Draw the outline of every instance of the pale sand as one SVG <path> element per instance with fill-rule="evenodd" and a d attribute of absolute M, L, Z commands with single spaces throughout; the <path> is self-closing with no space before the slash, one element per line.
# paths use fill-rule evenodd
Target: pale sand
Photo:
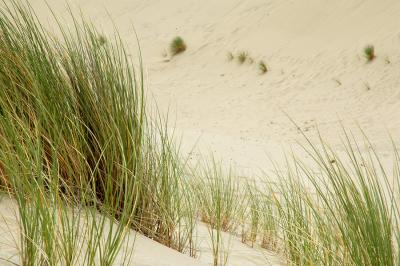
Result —
<path fill-rule="evenodd" d="M 136 40 L 132 25 L 134 25 L 140 40 L 145 66 L 149 103 L 156 101 L 163 115 L 169 113 L 170 122 L 176 129 L 176 135 L 182 138 L 182 151 L 188 152 L 197 144 L 191 155 L 194 161 L 210 152 L 236 166 L 237 171 L 244 175 L 258 173 L 259 169 L 269 170 L 268 155 L 278 161 L 281 157 L 281 148 L 303 140 L 299 131 L 289 120 L 285 113 L 291 117 L 308 136 L 315 138 L 317 126 L 325 138 L 335 146 L 339 144 L 340 122 L 349 130 L 356 130 L 360 126 L 377 147 L 383 159 L 389 158 L 391 147 L 388 132 L 396 139 L 400 132 L 400 76 L 398 70 L 400 66 L 400 31 L 399 26 L 400 2 L 396 0 L 300 0 L 296 1 L 268 0 L 168 0 L 116 0 L 112 1 L 100 0 L 70 1 L 74 11 L 79 7 L 99 27 L 109 34 L 114 33 L 114 25 L 132 49 L 132 56 L 136 56 Z M 227 52 L 236 52 L 246 50 L 257 61 L 263 59 L 271 70 L 265 75 L 258 75 L 256 64 L 239 65 L 226 59 Z M 187 42 L 188 48 L 186 52 L 171 59 L 163 56 L 172 38 L 179 34 Z M 29 0 L 39 11 L 39 18 L 48 26 L 48 13 L 42 0 Z M 372 63 L 366 63 L 362 50 L 368 43 L 375 46 L 377 57 Z M 64 0 L 54 0 L 49 3 L 60 17 L 67 17 Z M 162 256 L 157 256 L 161 264 L 165 261 Z"/>
<path fill-rule="evenodd" d="M 126 240 L 122 246 L 122 250 L 127 249 L 130 251 L 133 250 L 131 260 L 133 265 L 203 265 L 207 265 L 191 258 L 174 250 L 168 248 L 160 244 L 132 231 L 127 235 Z M 19 255 L 19 226 L 16 201 L 10 199 L 6 196 L 1 196 L 0 203 L 0 265 L 13 265 L 12 263 L 19 265 L 20 264 Z M 115 265 L 121 265 L 124 260 L 123 252 L 120 252 L 115 261 Z M 76 265 L 83 264 L 82 261 Z M 107 232 L 103 233 L 106 237 Z M 83 223 L 84 225 L 84 218 L 82 218 Z"/>
<path fill-rule="evenodd" d="M 240 169 L 251 172 L 258 168 L 265 168 L 268 154 L 277 159 L 281 146 L 302 139 L 298 130 L 288 119 L 285 112 L 310 136 L 315 135 L 316 126 L 330 142 L 337 143 L 340 130 L 340 120 L 347 129 L 355 130 L 359 125 L 384 154 L 390 150 L 388 131 L 394 136 L 400 134 L 400 96 L 398 71 L 400 63 L 400 31 L 398 27 L 399 2 L 395 0 L 339 0 L 335 1 L 313 0 L 290 1 L 274 0 L 210 0 L 200 1 L 190 0 L 150 1 L 127 0 L 109 1 L 90 0 L 84 1 L 69 1 L 76 11 L 77 6 L 101 28 L 107 33 L 115 32 L 110 17 L 125 41 L 135 48 L 136 41 L 133 29 L 134 25 L 139 37 L 146 69 L 148 95 L 150 102 L 156 101 L 163 114 L 169 113 L 170 120 L 176 128 L 177 135 L 183 138 L 183 149 L 188 152 L 196 142 L 203 153 L 211 151 L 225 160 L 235 162 Z M 237 52 L 245 49 L 257 61 L 263 58 L 271 70 L 265 75 L 258 75 L 256 64 L 239 66 L 236 62 L 227 62 L 226 55 L 228 51 Z M 187 43 L 188 50 L 170 61 L 162 56 L 168 49 L 170 40 L 177 35 L 182 36 Z M 374 44 L 377 56 L 374 62 L 368 64 L 363 56 L 363 48 L 368 44 Z M 50 5 L 66 17 L 64 0 L 53 0 Z M 33 6 L 42 8 L 42 19 L 48 16 L 41 0 L 33 0 Z M 137 56 L 134 48 L 131 56 Z"/>
<path fill-rule="evenodd" d="M 206 225 L 199 224 L 197 241 L 199 250 L 196 259 L 190 257 L 160 244 L 144 236 L 133 231 L 128 233 L 121 247 L 121 252 L 117 255 L 114 265 L 138 265 L 142 266 L 149 265 L 171 266 L 180 265 L 212 265 L 213 258 L 210 247 L 211 246 L 209 232 Z M 19 219 L 16 202 L 5 195 L 0 195 L 0 265 L 20 265 L 20 258 Z M 271 252 L 256 246 L 252 248 L 242 243 L 239 238 L 223 232 L 223 238 L 225 242 L 223 248 L 229 252 L 228 265 L 282 265 L 282 259 Z M 81 232 L 83 232 L 87 221 L 83 214 L 79 225 Z M 85 252 L 85 244 L 79 243 L 79 252 Z M 108 222 L 103 236 L 106 237 L 111 226 Z M 83 256 L 80 256 L 75 265 L 83 265 Z M 131 256 L 129 261 L 124 260 L 127 250 Z"/>

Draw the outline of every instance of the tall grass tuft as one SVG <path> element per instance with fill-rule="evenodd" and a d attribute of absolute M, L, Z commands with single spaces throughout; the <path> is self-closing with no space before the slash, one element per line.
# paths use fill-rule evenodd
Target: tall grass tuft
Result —
<path fill-rule="evenodd" d="M 248 184 L 247 187 L 247 194 L 249 197 L 249 215 L 246 216 L 251 218 L 250 219 L 250 230 L 249 239 L 251 243 L 252 247 L 257 240 L 257 238 L 259 231 L 261 216 L 260 202 L 260 198 L 254 187 Z"/>
<path fill-rule="evenodd" d="M 250 241 L 252 247 L 257 242 L 259 242 L 261 247 L 273 251 L 277 251 L 278 233 L 278 227 L 277 222 L 278 218 L 276 205 L 275 204 L 274 194 L 270 183 L 265 184 L 259 181 L 247 184 L 246 196 L 248 197 L 248 202 L 242 202 L 246 207 L 245 217 L 242 218 L 244 228 L 248 227 L 247 231 L 245 230 L 241 233 L 244 234 L 242 237 L 243 242 Z"/>
<path fill-rule="evenodd" d="M 76 263 L 81 251 L 87 264 L 112 265 L 129 230 L 134 229 L 170 247 L 184 251 L 192 239 L 192 228 L 184 226 L 188 212 L 182 181 L 182 170 L 175 146 L 168 135 L 165 125 L 155 120 L 151 121 L 146 114 L 144 88 L 143 70 L 140 57 L 138 59 L 140 67 L 136 70 L 121 41 L 118 37 L 105 45 L 92 25 L 71 15 L 74 23 L 73 29 L 64 29 L 59 21 L 61 35 L 59 39 L 53 38 L 38 21 L 30 6 L 13 1 L 3 4 L 0 13 L 0 146 L 0 186 L 8 191 L 16 198 L 19 208 L 21 227 L 21 264 L 26 265 L 48 264 L 53 265 L 60 263 L 71 266 Z"/>
<path fill-rule="evenodd" d="M 312 183 L 321 201 L 323 206 L 331 217 L 331 221 L 334 221 L 333 225 L 337 228 L 345 250 L 345 254 L 349 256 L 353 262 L 359 265 L 394 265 L 397 252 L 396 248 L 392 243 L 392 239 L 398 235 L 398 226 L 394 223 L 398 218 L 398 212 L 392 187 L 388 186 L 389 182 L 388 176 L 370 143 L 366 142 L 366 154 L 361 152 L 361 147 L 345 132 L 345 158 L 342 158 L 326 145 L 322 145 L 322 149 L 318 150 L 312 146 L 318 164 L 322 172 L 322 178 L 318 179 L 314 176 L 307 175 Z M 395 160 L 394 169 L 399 169 L 399 162 Z"/>
<path fill-rule="evenodd" d="M 241 193 L 238 180 L 233 175 L 230 170 L 226 173 L 219 162 L 212 158 L 211 162 L 205 163 L 197 177 L 194 187 L 195 194 L 200 204 L 199 208 L 200 212 L 200 220 L 208 225 L 208 230 L 211 241 L 212 250 L 214 261 L 214 265 L 227 265 L 230 239 L 224 239 L 223 232 L 234 233 L 238 226 L 238 221 L 242 210 L 241 197 Z"/>
<path fill-rule="evenodd" d="M 306 163 L 295 157 L 285 167 L 285 171 L 277 171 L 280 182 L 277 186 L 279 192 L 275 202 L 279 215 L 278 223 L 288 261 L 297 265 L 313 264 L 334 265 L 396 265 L 398 258 L 399 220 L 398 199 L 395 194 L 398 184 L 399 162 L 396 148 L 393 168 L 391 177 L 385 169 L 371 144 L 366 139 L 365 146 L 361 146 L 345 131 L 344 146 L 344 154 L 338 154 L 323 141 L 318 146 L 309 140 L 309 146 L 304 148 L 306 153 L 312 158 L 312 162 Z"/>

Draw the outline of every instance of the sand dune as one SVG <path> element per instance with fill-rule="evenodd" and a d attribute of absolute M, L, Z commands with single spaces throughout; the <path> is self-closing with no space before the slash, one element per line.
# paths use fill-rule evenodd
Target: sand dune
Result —
<path fill-rule="evenodd" d="M 286 112 L 308 134 L 312 135 L 317 127 L 332 143 L 337 143 L 337 134 L 341 122 L 350 130 L 359 126 L 384 150 L 388 149 L 388 132 L 396 136 L 400 130 L 400 122 L 395 119 L 400 113 L 398 88 L 400 81 L 397 71 L 400 61 L 399 47 L 400 41 L 397 19 L 400 9 L 400 2 L 389 0 L 383 1 L 365 0 L 339 1 L 329 2 L 321 0 L 287 1 L 234 1 L 230 0 L 214 1 L 112 1 L 70 1 L 73 7 L 78 7 L 106 32 L 113 32 L 112 19 L 125 41 L 134 46 L 136 41 L 132 25 L 137 30 L 147 71 L 149 98 L 154 97 L 160 109 L 165 113 L 169 112 L 171 122 L 176 126 L 178 134 L 184 137 L 183 145 L 188 150 L 198 141 L 204 150 L 213 150 L 226 160 L 235 161 L 240 168 L 247 169 L 264 166 L 266 158 L 265 153 L 276 154 L 277 147 L 301 138 L 297 128 L 287 119 Z M 225 59 L 228 52 L 234 52 L 246 51 L 257 61 L 263 59 L 271 70 L 265 75 L 258 75 L 256 64 L 240 66 Z M 177 35 L 182 36 L 188 44 L 188 52 L 167 61 L 163 56 L 172 38 Z M 368 65 L 361 51 L 368 44 L 374 44 L 378 58 Z M 66 17 L 62 0 L 52 1 L 51 5 Z M 33 5 L 40 8 L 43 4 L 40 0 L 34 0 Z M 46 17 L 46 10 L 41 14 Z"/>
<path fill-rule="evenodd" d="M 212 265 L 213 258 L 210 247 L 209 233 L 206 225 L 200 224 L 199 227 L 198 238 L 199 250 L 197 259 L 192 258 L 185 254 L 180 253 L 133 231 L 127 235 L 120 252 L 115 261 L 115 265 L 125 265 L 124 260 L 125 256 L 123 251 L 128 250 L 131 255 L 131 261 L 133 265 L 138 265 L 142 266 L 151 265 L 169 266 L 176 265 Z M 15 201 L 4 195 L 0 195 L 0 265 L 20 265 L 19 250 L 20 243 L 19 234 L 19 222 L 18 207 Z M 240 242 L 240 238 L 224 233 L 225 246 L 229 248 L 229 265 L 281 265 L 281 259 L 274 254 L 256 246 L 252 248 Z M 83 215 L 81 224 L 85 224 L 85 219 Z M 105 237 L 108 232 L 104 232 Z"/>
<path fill-rule="evenodd" d="M 135 52 L 136 40 L 133 25 L 137 32 L 143 53 L 149 102 L 155 101 L 163 114 L 169 114 L 171 124 L 175 127 L 178 138 L 182 135 L 182 149 L 187 152 L 196 147 L 191 155 L 193 159 L 199 158 L 201 153 L 213 152 L 227 162 L 235 164 L 238 170 L 245 174 L 267 168 L 267 154 L 279 159 L 281 147 L 302 140 L 299 129 L 288 119 L 289 115 L 308 136 L 316 137 L 317 127 L 334 146 L 339 143 L 338 133 L 342 124 L 348 129 L 353 130 L 360 126 L 379 148 L 380 152 L 385 155 L 390 151 L 389 132 L 396 137 L 400 132 L 400 78 L 398 71 L 400 64 L 400 30 L 398 26 L 400 2 L 393 0 L 339 0 L 335 1 L 319 0 L 284 1 L 278 0 L 224 0 L 214 1 L 180 0 L 160 1 L 119 0 L 113 1 L 100 0 L 69 1 L 74 13 L 79 9 L 107 34 L 113 34 L 115 27 L 132 49 L 132 56 L 136 56 Z M 143 241 L 143 245 L 160 251 L 148 255 L 145 250 L 138 252 L 139 263 L 143 258 L 143 265 L 172 265 L 167 260 L 174 257 L 176 265 L 187 265 L 198 262 L 148 241 Z M 188 51 L 173 58 L 165 56 L 170 40 L 177 35 L 182 36 L 188 45 Z M 42 0 L 30 0 L 45 26 L 52 28 L 51 18 Z M 226 56 L 229 51 L 235 54 L 240 51 L 247 51 L 254 60 L 254 64 L 229 62 Z M 52 0 L 49 5 L 69 24 L 64 0 Z M 367 63 L 361 51 L 368 43 L 375 46 L 377 57 L 373 62 Z M 265 75 L 258 74 L 256 62 L 263 60 L 267 63 L 269 70 Z M 242 257 L 236 265 L 259 265 L 259 261 L 245 263 Z M 156 253 L 158 257 L 150 258 Z"/>
<path fill-rule="evenodd" d="M 166 247 L 141 235 L 134 232 L 127 235 L 123 248 L 126 249 L 133 250 L 131 261 L 135 262 L 135 265 L 172 265 L 207 265 L 198 260 L 195 260 L 187 256 L 172 249 Z M 1 195 L 0 204 L 0 265 L 18 265 L 20 264 L 18 247 L 20 246 L 18 216 L 18 210 L 16 202 L 5 195 Z M 122 251 L 117 257 L 115 264 L 118 265 L 123 265 L 124 259 Z M 107 235 L 106 231 L 103 235 Z"/>

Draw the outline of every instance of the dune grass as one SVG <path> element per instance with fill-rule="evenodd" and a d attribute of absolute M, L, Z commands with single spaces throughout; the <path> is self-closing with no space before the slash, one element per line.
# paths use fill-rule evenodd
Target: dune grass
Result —
<path fill-rule="evenodd" d="M 194 173 L 195 177 L 193 185 L 193 193 L 200 204 L 199 209 L 199 216 L 200 220 L 208 225 L 208 230 L 211 243 L 211 247 L 215 266 L 227 264 L 230 245 L 230 239 L 224 238 L 223 232 L 235 233 L 238 227 L 238 223 L 243 207 L 240 200 L 241 195 L 241 191 L 238 180 L 233 174 L 231 170 L 226 171 L 219 161 L 218 163 L 213 157 L 210 161 L 206 161 L 200 168 L 200 172 Z"/>
<path fill-rule="evenodd" d="M 321 140 L 319 146 L 312 143 L 305 150 L 313 160 L 305 164 L 295 156 L 286 166 L 284 171 L 277 171 L 280 182 L 276 185 L 276 189 L 279 193 L 275 200 L 275 206 L 279 214 L 278 222 L 280 229 L 278 233 L 284 246 L 286 256 L 289 263 L 297 265 L 320 264 L 327 265 L 393 265 L 397 263 L 399 229 L 398 224 L 399 215 L 397 205 L 397 199 L 394 191 L 398 189 L 398 181 L 399 163 L 396 149 L 393 170 L 393 177 L 389 178 L 374 150 L 370 148 L 371 144 L 366 141 L 364 153 L 358 143 L 345 133 L 344 154 L 339 155 Z"/>
<path fill-rule="evenodd" d="M 261 214 L 262 216 L 261 207 L 260 196 L 257 192 L 256 186 L 248 184 L 246 186 L 246 194 L 248 198 L 247 207 L 244 212 L 244 216 L 242 219 L 242 242 L 245 243 L 250 242 L 252 248 L 257 239 L 259 232 L 261 220 Z M 250 219 L 250 222 L 245 223 Z"/>
<path fill-rule="evenodd" d="M 369 45 L 364 48 L 364 55 L 366 58 L 368 62 L 370 62 L 374 60 L 376 56 L 375 55 L 375 50 L 374 46 L 370 45 Z"/>
<path fill-rule="evenodd" d="M 146 115 L 143 73 L 142 67 L 135 69 L 124 48 L 120 39 L 109 40 L 106 46 L 92 25 L 71 15 L 74 22 L 73 29 L 66 29 L 60 26 L 61 39 L 54 38 L 46 32 L 29 6 L 12 1 L 0 10 L 0 84 L 2 88 L 0 92 L 0 185 L 16 199 L 20 215 L 21 231 L 21 265 L 56 264 L 74 265 L 79 254 L 87 264 L 112 265 L 129 230 L 133 229 L 179 251 L 187 251 L 193 233 L 191 227 L 178 225 L 185 224 L 190 210 L 183 199 L 181 161 L 177 156 L 176 148 L 167 135 L 165 124 L 154 120 L 150 121 Z M 141 64 L 140 56 L 137 60 Z"/>
<path fill-rule="evenodd" d="M 238 53 L 237 58 L 239 64 L 243 64 L 248 58 L 249 54 L 248 56 L 248 52 L 244 51 L 242 51 Z"/>
<path fill-rule="evenodd" d="M 171 42 L 170 47 L 170 51 L 173 57 L 174 56 L 178 54 L 182 53 L 187 50 L 187 46 L 185 42 L 182 38 L 183 37 L 177 36 Z"/>
<path fill-rule="evenodd" d="M 212 247 L 214 265 L 227 264 L 229 249 L 222 237 L 227 233 L 237 234 L 241 223 L 244 242 L 280 252 L 290 265 L 398 265 L 400 243 L 398 198 L 400 169 L 398 152 L 395 147 L 392 170 L 387 172 L 368 140 L 362 147 L 346 132 L 343 146 L 344 154 L 338 154 L 322 141 L 317 144 L 310 142 L 304 149 L 313 162 L 303 162 L 295 156 L 289 156 L 283 170 L 276 170 L 277 183 L 271 183 L 268 177 L 262 184 L 256 183 L 245 186 L 238 181 L 232 172 L 225 173 L 215 160 L 202 166 L 198 172 L 189 172 L 168 132 L 165 120 L 147 114 L 145 103 L 143 71 L 140 55 L 137 60 L 140 68 L 135 68 L 119 38 L 107 39 L 107 46 L 100 38 L 98 33 L 91 24 L 72 16 L 75 26 L 71 29 L 60 28 L 60 39 L 53 38 L 39 23 L 30 7 L 13 1 L 3 5 L 0 14 L 0 187 L 13 197 L 18 206 L 20 233 L 20 250 L 18 265 L 99 265 L 132 264 L 132 229 L 178 251 L 197 257 L 196 225 L 200 220 L 207 224 Z M 242 59 L 246 60 L 248 54 L 243 52 Z"/>
<path fill-rule="evenodd" d="M 212 159 L 211 162 L 205 164 L 202 168 L 202 173 L 197 176 L 201 177 L 197 186 L 202 188 L 202 192 L 198 196 L 201 203 L 201 212 L 200 216 L 202 221 L 211 225 L 211 227 L 217 227 L 226 232 L 234 232 L 237 227 L 238 216 L 241 210 L 241 206 L 236 202 L 239 196 L 240 186 L 230 169 L 227 174 L 222 168 L 221 164 Z M 204 190 L 208 191 L 205 194 Z"/>
<path fill-rule="evenodd" d="M 394 147 L 393 166 L 389 169 L 385 169 L 372 145 L 367 139 L 361 144 L 345 130 L 342 149 L 344 152 L 338 153 L 321 139 L 320 144 L 309 140 L 303 151 L 311 160 L 303 161 L 293 154 L 288 154 L 286 162 L 283 167 L 277 167 L 272 175 L 266 175 L 264 182 L 248 183 L 245 195 L 247 200 L 239 199 L 243 212 L 237 217 L 243 222 L 241 234 L 243 242 L 253 246 L 257 244 L 264 248 L 280 253 L 289 265 L 394 265 L 398 263 L 399 238 L 400 234 L 398 222 L 400 217 L 398 206 L 399 176 L 400 171 L 398 151 Z"/>
<path fill-rule="evenodd" d="M 272 200 L 273 192 L 269 190 L 272 188 L 268 185 L 253 182 L 251 183 L 247 183 L 246 192 L 247 201 L 245 201 L 245 211 L 243 212 L 244 216 L 242 220 L 242 242 L 250 244 L 253 247 L 257 242 L 263 248 L 273 251 L 277 251 L 277 217 L 275 205 Z"/>
<path fill-rule="evenodd" d="M 268 70 L 267 66 L 263 60 L 261 60 L 258 64 L 258 68 L 261 74 L 264 74 L 268 72 Z"/>

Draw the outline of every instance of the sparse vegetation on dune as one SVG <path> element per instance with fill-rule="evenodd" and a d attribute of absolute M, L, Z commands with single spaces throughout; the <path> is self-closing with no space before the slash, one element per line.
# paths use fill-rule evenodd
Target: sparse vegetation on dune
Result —
<path fill-rule="evenodd" d="M 276 171 L 280 182 L 276 186 L 275 207 L 280 215 L 278 221 L 280 230 L 276 233 L 282 240 L 288 261 L 296 265 L 312 264 L 333 265 L 397 265 L 399 230 L 398 224 L 399 212 L 397 208 L 398 202 L 395 192 L 398 188 L 398 174 L 400 170 L 397 149 L 394 150 L 394 163 L 391 177 L 383 167 L 375 151 L 370 148 L 371 144 L 366 140 L 364 145 L 369 147 L 367 153 L 362 153 L 359 143 L 355 142 L 352 136 L 345 133 L 344 148 L 346 152 L 345 156 L 340 156 L 321 140 L 320 145 L 310 144 L 306 151 L 313 159 L 313 163 L 305 163 L 293 156 L 293 160 L 282 169 Z M 266 194 L 266 198 L 271 198 L 270 194 Z"/>
<path fill-rule="evenodd" d="M 237 56 L 237 61 L 238 59 L 239 64 L 243 64 L 246 61 L 248 57 L 248 52 L 244 51 L 240 52 L 239 52 Z"/>
<path fill-rule="evenodd" d="M 184 41 L 181 37 L 177 36 L 172 41 L 170 45 L 170 51 L 172 55 L 173 56 L 174 56 L 183 52 L 187 49 L 186 43 Z"/>
<path fill-rule="evenodd" d="M 398 151 L 394 149 L 393 171 L 387 172 L 370 144 L 364 153 L 351 135 L 345 135 L 345 156 L 340 156 L 323 141 L 316 146 L 310 141 L 305 151 L 313 159 L 313 163 L 305 163 L 293 156 L 282 169 L 277 169 L 273 184 L 267 176 L 262 182 L 241 184 L 232 172 L 224 172 L 220 163 L 214 160 L 201 166 L 199 171 L 190 171 L 181 159 L 162 119 L 152 120 L 146 112 L 142 68 L 135 69 L 120 40 L 104 42 L 92 26 L 75 18 L 75 30 L 68 31 L 60 27 L 63 36 L 60 41 L 51 37 L 41 26 L 30 8 L 15 2 L 4 5 L 0 14 L 0 148 L 0 187 L 12 197 L 18 206 L 20 232 L 18 265 L 113 265 L 120 254 L 125 264 L 132 263 L 132 229 L 170 247 L 194 257 L 197 255 L 196 226 L 200 220 L 208 226 L 214 265 L 227 264 L 229 247 L 222 237 L 227 234 L 241 234 L 243 242 L 279 252 L 292 265 L 398 265 L 400 242 L 398 199 L 400 164 Z M 237 58 L 244 63 L 249 54 L 242 52 Z"/>
<path fill-rule="evenodd" d="M 374 60 L 376 56 L 375 54 L 375 50 L 374 46 L 370 45 L 369 45 L 364 48 L 364 55 L 366 58 L 368 62 L 370 62 Z"/>
<path fill-rule="evenodd" d="M 268 72 L 268 70 L 267 66 L 264 61 L 261 60 L 258 65 L 258 68 L 261 74 L 264 74 Z"/>
<path fill-rule="evenodd" d="M 246 62 L 248 62 L 249 65 L 252 65 L 255 61 L 255 59 L 249 55 L 250 54 L 246 51 L 240 51 L 236 56 L 236 57 L 230 52 L 227 53 L 227 57 L 228 61 L 231 61 L 236 58 L 238 63 L 241 65 L 242 65 Z M 266 64 L 263 60 L 260 60 L 257 65 L 257 69 L 258 69 L 260 74 L 264 74 L 268 72 L 268 68 Z"/>
<path fill-rule="evenodd" d="M 196 174 L 194 194 L 198 202 L 200 202 L 199 209 L 199 216 L 202 222 L 207 223 L 209 235 L 211 242 L 211 247 L 215 266 L 220 265 L 226 265 L 228 260 L 229 246 L 229 239 L 224 239 L 222 232 L 235 233 L 238 226 L 238 222 L 243 205 L 240 200 L 240 187 L 237 179 L 230 170 L 226 174 L 220 164 L 213 159 L 203 165 L 199 173 Z"/>
<path fill-rule="evenodd" d="M 232 186 L 220 172 L 220 166 L 214 164 L 208 173 L 213 173 L 212 184 L 206 187 L 208 192 L 198 189 L 203 198 L 200 209 L 210 206 L 223 207 L 209 202 L 228 204 L 223 208 L 208 208 L 206 218 L 220 214 L 224 217 L 232 217 L 223 221 L 231 221 L 235 226 L 230 231 L 242 235 L 242 242 L 252 246 L 257 243 L 262 247 L 277 252 L 286 258 L 288 265 L 396 265 L 400 232 L 398 224 L 400 214 L 397 207 L 399 203 L 395 192 L 400 188 L 399 183 L 400 163 L 397 148 L 394 149 L 394 166 L 389 172 L 383 167 L 378 156 L 366 138 L 365 143 L 368 153 L 363 153 L 359 143 L 346 132 L 343 147 L 346 153 L 340 156 L 323 141 L 316 145 L 309 141 L 309 147 L 304 147 L 306 153 L 310 155 L 313 161 L 305 163 L 293 155 L 282 168 L 277 168 L 273 176 L 268 175 L 263 182 L 249 183 L 244 191 L 243 185 Z M 222 210 L 233 210 L 239 210 L 236 215 L 222 215 Z M 215 227 L 215 222 L 203 218 L 204 222 L 209 223 L 211 228 Z M 236 200 L 234 204 L 224 200 L 235 196 Z M 222 195 L 237 195 L 230 197 L 222 199 Z M 200 175 L 208 181 L 207 175 Z M 279 180 L 275 184 L 269 180 Z M 219 193 L 210 192 L 214 190 Z"/>

